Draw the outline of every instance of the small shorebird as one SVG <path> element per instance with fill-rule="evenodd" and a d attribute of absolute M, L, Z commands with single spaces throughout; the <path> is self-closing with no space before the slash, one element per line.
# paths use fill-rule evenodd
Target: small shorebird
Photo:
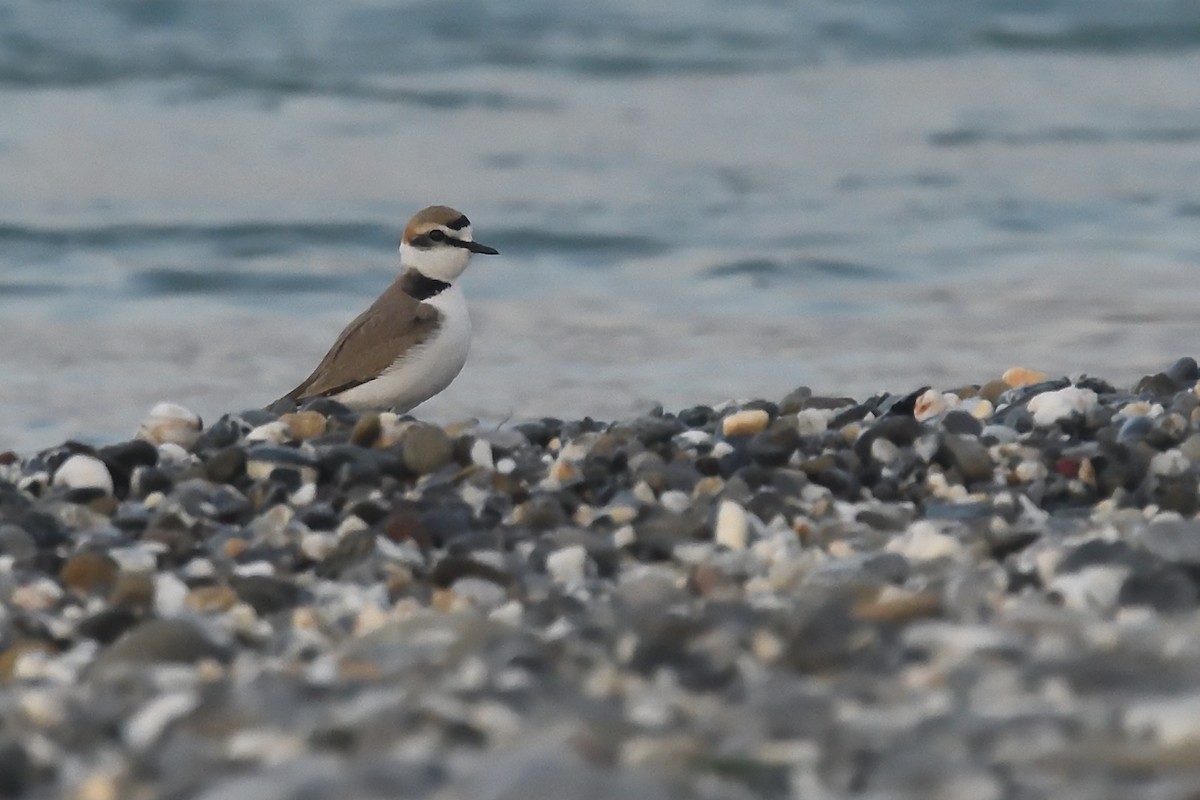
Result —
<path fill-rule="evenodd" d="M 393 408 L 402 414 L 441 391 L 457 376 L 465 362 L 471 341 L 471 325 L 464 295 L 456 281 L 466 268 L 473 253 L 495 255 L 499 251 L 474 241 L 470 220 L 459 211 L 445 206 L 429 206 L 418 213 L 408 222 L 399 245 L 401 274 L 372 305 L 345 328 L 311 375 L 284 397 L 299 402 L 316 397 L 330 397 L 356 409 Z"/>

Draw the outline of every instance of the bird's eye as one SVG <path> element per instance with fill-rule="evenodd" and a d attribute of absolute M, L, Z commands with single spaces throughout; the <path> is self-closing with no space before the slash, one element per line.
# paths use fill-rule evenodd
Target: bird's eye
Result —
<path fill-rule="evenodd" d="M 444 241 L 446 237 L 443 231 L 439 229 L 435 229 L 430 231 L 427 235 L 430 240 L 435 242 L 439 242 Z"/>

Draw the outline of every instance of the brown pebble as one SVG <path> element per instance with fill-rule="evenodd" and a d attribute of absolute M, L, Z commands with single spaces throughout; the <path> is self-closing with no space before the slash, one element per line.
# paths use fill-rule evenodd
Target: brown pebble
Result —
<path fill-rule="evenodd" d="M 412 541 L 423 552 L 428 552 L 433 546 L 432 540 L 417 514 L 406 511 L 398 511 L 389 517 L 385 524 L 384 531 L 386 537 L 390 540 L 396 542 Z"/>
<path fill-rule="evenodd" d="M 59 579 L 64 586 L 76 592 L 86 594 L 109 591 L 113 585 L 118 571 L 118 565 L 112 558 L 104 554 L 86 551 L 70 556 L 59 571 Z"/>
<path fill-rule="evenodd" d="M 222 551 L 225 556 L 231 559 L 235 559 L 245 551 L 249 546 L 246 540 L 239 537 L 232 537 L 222 544 Z"/>
<path fill-rule="evenodd" d="M 953 389 L 950 393 L 955 395 L 964 400 L 973 398 L 979 396 L 981 386 L 972 384 Z"/>
<path fill-rule="evenodd" d="M 214 452 L 204 464 L 204 473 L 209 480 L 218 483 L 232 483 L 245 473 L 247 461 L 245 449 L 235 446 L 230 446 Z"/>
<path fill-rule="evenodd" d="M 979 396 L 988 401 L 995 404 L 1000 395 L 1010 388 L 1003 380 L 992 380 L 983 385 L 979 391 Z"/>
<path fill-rule="evenodd" d="M 749 435 L 757 433 L 763 430 L 767 427 L 770 418 L 767 411 L 760 409 L 750 409 L 733 413 L 725 417 L 722 421 L 722 432 L 725 437 L 734 436 Z"/>
<path fill-rule="evenodd" d="M 379 665 L 372 662 L 350 659 L 344 659 L 338 664 L 339 680 L 351 682 L 360 681 L 377 681 L 382 677 L 383 673 Z"/>
<path fill-rule="evenodd" d="M 702 563 L 695 568 L 690 577 L 691 587 L 701 596 L 710 597 L 719 592 L 723 594 L 731 588 L 736 588 L 736 584 L 720 569 L 711 564 Z"/>
<path fill-rule="evenodd" d="M 394 603 L 402 597 L 406 596 L 412 592 L 415 583 L 413 573 L 408 567 L 398 564 L 390 564 L 385 570 L 385 584 L 390 602 Z"/>
<path fill-rule="evenodd" d="M 1002 376 L 1002 380 L 1009 388 L 1017 388 L 1028 385 L 1045 381 L 1048 377 L 1046 373 L 1022 367 L 1014 367 L 1005 371 Z"/>
<path fill-rule="evenodd" d="M 1077 478 L 1084 484 L 1092 487 L 1096 487 L 1096 472 L 1095 467 L 1091 459 L 1085 457 L 1080 462 L 1077 474 Z"/>
<path fill-rule="evenodd" d="M 552 466 L 550 470 L 550 477 L 560 483 L 572 483 L 581 477 L 577 468 L 569 462 L 561 461 L 556 461 Z"/>
<path fill-rule="evenodd" d="M 382 431 L 382 426 L 379 413 L 367 413 L 362 416 L 352 430 L 350 440 L 353 444 L 363 447 L 372 447 L 380 438 Z"/>
<path fill-rule="evenodd" d="M 882 599 L 878 596 L 874 599 L 860 601 L 853 606 L 853 613 L 858 619 L 869 622 L 901 622 L 924 617 L 936 616 L 941 610 L 941 600 L 935 592 L 918 592 L 912 594 Z"/>
<path fill-rule="evenodd" d="M 117 499 L 111 495 L 104 495 L 104 496 L 93 498 L 86 503 L 88 509 L 98 514 L 110 517 L 114 514 L 119 506 Z"/>
<path fill-rule="evenodd" d="M 0 453 L 0 466 L 8 466 L 16 463 L 19 459 L 18 455 L 12 451 L 4 451 Z"/>
<path fill-rule="evenodd" d="M 453 457 L 453 442 L 440 427 L 420 424 L 412 426 L 405 431 L 401 440 L 403 462 L 407 469 L 417 475 L 424 475 L 433 473 L 450 463 Z"/>
<path fill-rule="evenodd" d="M 442 588 L 433 590 L 430 602 L 431 607 L 442 612 L 449 612 L 454 610 L 458 595 L 453 589 L 447 588 Z"/>
<path fill-rule="evenodd" d="M 155 598 L 155 582 L 150 574 L 142 573 L 120 572 L 117 577 L 109 598 L 109 604 L 135 610 L 147 610 L 153 606 Z"/>
<path fill-rule="evenodd" d="M 229 610 L 238 600 L 238 594 L 228 585 L 221 584 L 217 585 L 203 586 L 190 590 L 185 599 L 185 605 L 189 608 L 200 613 L 221 612 Z"/>
<path fill-rule="evenodd" d="M 291 438 L 299 440 L 307 440 L 321 435 L 326 432 L 327 424 L 326 416 L 314 411 L 301 411 L 282 415 L 279 420 L 287 425 Z"/>

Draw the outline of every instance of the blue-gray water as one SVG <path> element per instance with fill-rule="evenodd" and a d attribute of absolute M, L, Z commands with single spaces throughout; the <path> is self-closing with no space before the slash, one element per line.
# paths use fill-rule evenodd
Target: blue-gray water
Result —
<path fill-rule="evenodd" d="M 304 377 L 346 321 L 369 303 L 394 274 L 399 226 L 424 204 L 459 206 L 503 257 L 476 261 L 466 279 L 476 324 L 476 345 L 461 377 L 419 412 L 434 419 L 623 415 L 662 401 L 668 406 L 783 393 L 803 382 L 824 393 L 857 393 L 984 380 L 1015 364 L 1127 380 L 1200 348 L 1200 5 L 1192 2 L 868 0 L 857 2 L 426 2 L 277 0 L 9 0 L 0 10 L 0 448 L 36 449 L 75 435 L 97 441 L 129 434 L 154 401 L 177 400 L 206 415 L 267 403 Z"/>

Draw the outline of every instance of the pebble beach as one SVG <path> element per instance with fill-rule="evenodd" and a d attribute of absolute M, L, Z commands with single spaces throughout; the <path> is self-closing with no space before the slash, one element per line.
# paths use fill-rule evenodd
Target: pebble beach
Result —
<path fill-rule="evenodd" d="M 782 397 L 664 410 L 618 421 L 544 419 L 500 425 L 436 425 L 389 413 L 355 413 L 330 399 L 201 419 L 180 405 L 156 405 L 132 439 L 103 447 L 70 442 L 36 452 L 0 452 L 0 797 L 112 800 L 131 798 L 286 800 L 433 798 L 437 800 L 855 798 L 878 800 L 1189 798 L 1200 792 L 1200 498 L 1200 366 L 1184 357 L 1126 386 L 1017 368 L 953 389 L 906 386 L 865 398 L 822 396 L 802 386 Z"/>

